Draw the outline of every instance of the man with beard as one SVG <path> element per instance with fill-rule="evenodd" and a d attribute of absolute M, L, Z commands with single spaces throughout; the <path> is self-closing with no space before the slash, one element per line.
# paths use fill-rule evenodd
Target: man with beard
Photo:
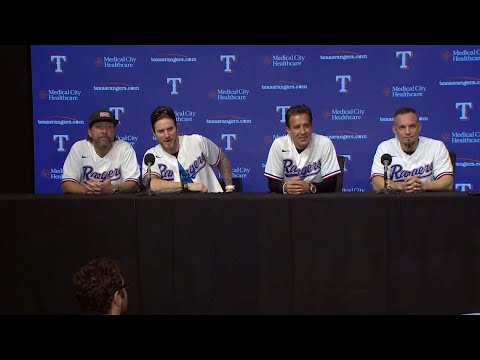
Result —
<path fill-rule="evenodd" d="M 448 151 L 443 142 L 426 137 L 419 136 L 422 125 L 419 121 L 416 110 L 410 107 L 404 107 L 397 110 L 394 115 L 394 123 L 392 127 L 395 138 L 384 141 L 377 147 L 372 166 L 370 180 L 374 191 L 378 191 L 384 188 L 385 184 L 384 175 L 384 165 L 381 160 L 384 154 L 391 154 L 391 162 L 387 176 L 387 187 L 397 191 L 411 193 L 425 191 L 453 191 L 453 168 Z"/>
<path fill-rule="evenodd" d="M 128 305 L 127 283 L 125 282 L 118 265 L 112 259 L 104 257 L 100 257 L 92 260 L 88 263 L 81 267 L 79 271 L 74 275 L 73 280 L 76 296 L 85 314 L 110 315 L 121 315 L 126 313 Z"/>
<path fill-rule="evenodd" d="M 179 135 L 176 115 L 173 109 L 167 106 L 158 106 L 152 113 L 150 118 L 153 136 L 159 141 L 157 145 L 147 150 L 144 157 L 148 154 L 154 155 L 154 162 L 151 166 L 151 190 L 157 192 L 224 192 L 211 166 L 218 168 L 225 183 L 225 192 L 232 192 L 236 189 L 232 182 L 232 172 L 231 165 L 226 155 L 214 142 L 199 134 L 185 135 Z M 145 183 L 148 168 L 143 161 L 142 168 Z"/>
<path fill-rule="evenodd" d="M 72 147 L 64 163 L 61 186 L 64 193 L 101 194 L 109 194 L 123 192 L 134 192 L 138 191 L 140 173 L 135 151 L 130 144 L 116 137 L 115 127 L 119 122 L 114 116 L 112 112 L 107 110 L 100 110 L 92 113 L 89 119 L 89 127 L 86 140 L 77 141 Z"/>

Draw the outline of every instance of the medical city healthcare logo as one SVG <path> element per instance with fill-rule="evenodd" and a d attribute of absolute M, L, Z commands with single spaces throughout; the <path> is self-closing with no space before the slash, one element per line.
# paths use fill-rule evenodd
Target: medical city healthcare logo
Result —
<path fill-rule="evenodd" d="M 405 97 L 423 97 L 427 90 L 427 86 L 420 85 L 414 84 L 416 85 L 403 85 L 401 86 L 397 85 L 393 85 L 390 87 L 384 87 L 383 92 L 384 96 L 391 96 L 392 98 Z"/>
<path fill-rule="evenodd" d="M 231 89 L 213 89 L 208 92 L 208 97 L 213 100 L 213 99 L 221 101 L 242 101 L 246 100 L 249 95 L 250 90 L 242 88 L 235 88 Z"/>
<path fill-rule="evenodd" d="M 62 180 L 60 179 L 62 179 L 63 169 L 64 168 L 51 168 L 50 170 L 46 169 L 42 169 L 40 172 L 40 176 L 46 179 Z"/>
<path fill-rule="evenodd" d="M 245 179 L 247 178 L 249 173 L 251 170 L 251 168 L 243 166 L 238 166 L 236 167 L 232 167 L 232 174 L 234 178 L 240 178 Z M 218 170 L 217 172 L 218 176 L 216 177 L 221 178 L 221 174 Z"/>
<path fill-rule="evenodd" d="M 127 142 L 134 147 L 135 147 L 136 144 L 139 138 L 139 136 L 132 134 L 127 134 L 121 135 L 117 134 L 117 137 L 122 140 L 126 142 Z"/>
<path fill-rule="evenodd" d="M 341 120 L 362 120 L 365 113 L 365 109 L 355 108 L 339 108 L 341 109 L 322 110 L 322 117 L 327 120 L 334 120 L 332 121 Z"/>
<path fill-rule="evenodd" d="M 192 122 L 194 119 L 196 115 L 196 112 L 191 110 L 187 110 L 183 109 L 185 110 L 177 110 L 179 111 L 174 110 L 177 122 Z"/>
<path fill-rule="evenodd" d="M 455 49 L 450 52 L 445 52 L 442 54 L 442 58 L 444 61 L 461 62 L 476 62 L 480 61 L 480 49 L 478 48 L 476 49 Z"/>
<path fill-rule="evenodd" d="M 454 144 L 476 144 L 480 143 L 480 131 L 469 131 L 471 132 L 465 131 L 460 132 L 458 131 L 452 131 L 451 134 L 451 143 Z"/>
<path fill-rule="evenodd" d="M 277 133 L 278 134 L 265 135 L 264 138 L 264 144 L 271 144 L 274 140 L 278 138 L 286 135 L 286 133 L 281 134 Z"/>
<path fill-rule="evenodd" d="M 47 90 L 43 90 L 39 91 L 39 95 L 40 99 L 44 100 L 55 101 L 79 101 L 82 91 L 77 89 L 49 89 Z"/>
<path fill-rule="evenodd" d="M 99 57 L 95 58 L 94 62 L 97 67 L 110 68 L 133 68 L 135 64 L 137 59 L 135 57 L 129 56 L 123 56 L 119 57 L 115 56 L 102 56 L 104 57 Z"/>
<path fill-rule="evenodd" d="M 264 56 L 264 64 L 269 65 L 273 67 L 298 67 L 302 66 L 306 58 L 306 55 L 296 54 L 282 54 L 278 55 Z"/>

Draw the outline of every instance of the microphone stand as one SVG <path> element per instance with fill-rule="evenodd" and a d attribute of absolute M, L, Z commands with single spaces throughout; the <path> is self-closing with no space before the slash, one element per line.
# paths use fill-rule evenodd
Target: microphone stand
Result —
<path fill-rule="evenodd" d="M 145 183 L 147 190 L 147 196 L 151 196 L 152 195 L 151 188 L 151 164 L 149 161 L 147 165 L 148 166 L 146 176 Z"/>
<path fill-rule="evenodd" d="M 145 177 L 144 185 L 146 186 L 146 193 L 141 193 L 137 195 L 141 196 L 148 195 L 146 196 L 158 195 L 158 194 L 151 191 L 151 164 L 150 162 L 146 165 L 148 165 L 147 171 Z"/>
<path fill-rule="evenodd" d="M 385 160 L 384 163 L 384 188 L 376 192 L 379 194 L 387 194 L 396 192 L 392 189 L 389 189 L 388 186 L 388 160 Z"/>
<path fill-rule="evenodd" d="M 151 172 L 150 165 L 149 163 L 146 176 L 146 180 L 147 196 L 151 196 Z"/>

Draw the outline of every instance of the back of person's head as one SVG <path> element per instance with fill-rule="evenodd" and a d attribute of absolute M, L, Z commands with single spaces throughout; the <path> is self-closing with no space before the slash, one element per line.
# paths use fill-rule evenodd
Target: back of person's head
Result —
<path fill-rule="evenodd" d="M 127 301 L 127 295 L 124 281 L 119 266 L 112 260 L 108 258 L 103 257 L 96 258 L 80 268 L 80 270 L 74 275 L 73 280 L 77 298 L 84 312 L 88 314 L 100 314 L 123 313 L 126 311 Z"/>
<path fill-rule="evenodd" d="M 310 124 L 312 123 L 313 119 L 311 110 L 308 106 L 304 104 L 299 104 L 301 105 L 295 105 L 290 107 L 287 111 L 285 116 L 286 124 L 287 127 L 290 127 L 290 118 L 295 115 L 303 114 L 307 114 L 308 115 L 310 120 Z"/>
<path fill-rule="evenodd" d="M 151 117 L 151 126 L 153 131 L 154 129 L 155 123 L 160 120 L 165 118 L 172 119 L 174 122 L 175 127 L 177 127 L 177 123 L 175 113 L 173 109 L 167 106 L 159 106 L 152 112 Z"/>

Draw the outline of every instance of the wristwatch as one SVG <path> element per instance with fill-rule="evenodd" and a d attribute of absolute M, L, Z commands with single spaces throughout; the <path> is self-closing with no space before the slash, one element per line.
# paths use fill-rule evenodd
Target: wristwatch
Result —
<path fill-rule="evenodd" d="M 317 192 L 317 188 L 316 187 L 313 183 L 309 182 L 309 193 L 312 193 L 313 194 Z"/>

